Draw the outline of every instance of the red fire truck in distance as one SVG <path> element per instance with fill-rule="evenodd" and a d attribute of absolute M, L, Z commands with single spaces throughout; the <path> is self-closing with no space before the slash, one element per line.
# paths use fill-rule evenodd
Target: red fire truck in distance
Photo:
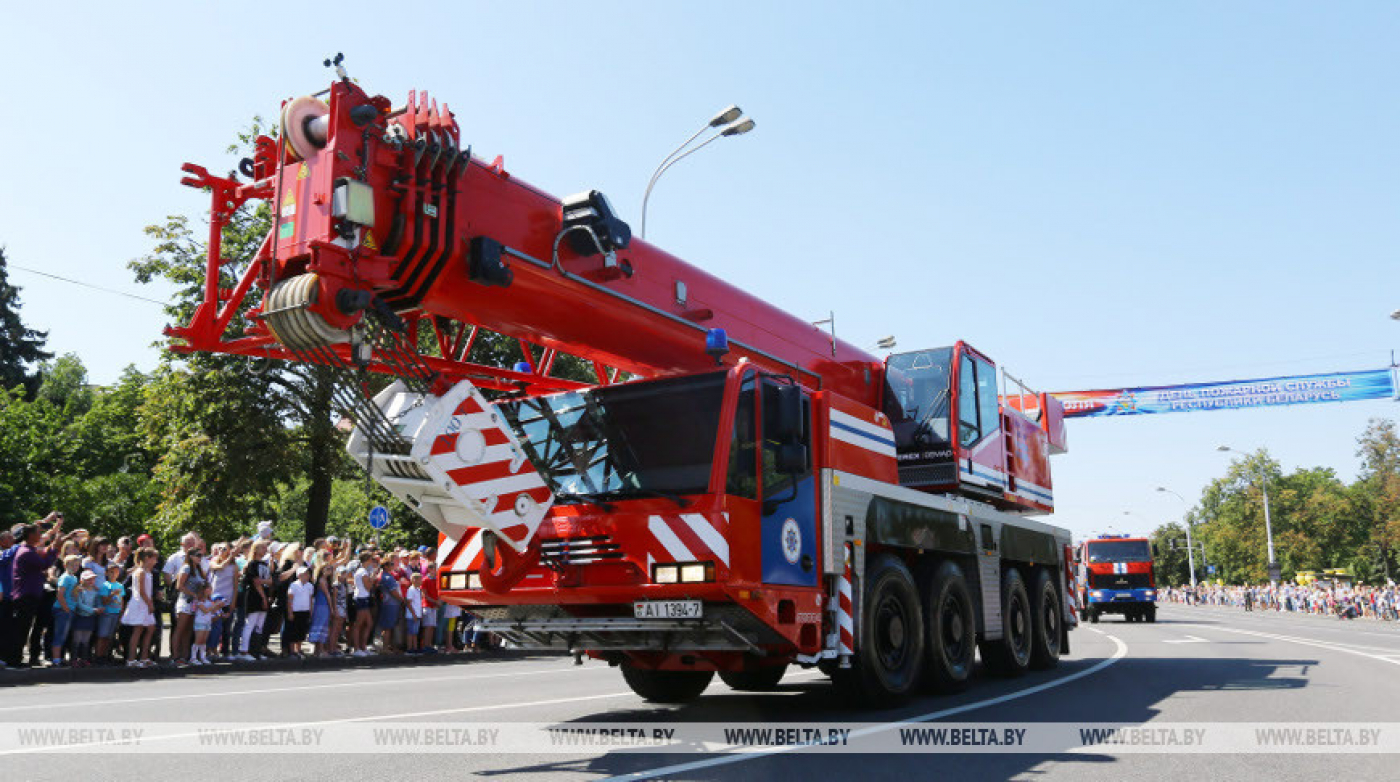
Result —
<path fill-rule="evenodd" d="M 617 665 L 633 690 L 649 700 L 680 703 L 698 696 L 716 674 L 737 690 L 771 690 L 789 665 L 820 666 L 840 685 L 871 701 L 896 700 L 922 687 L 955 690 L 968 682 L 978 650 L 988 670 L 1008 675 L 1054 664 L 1068 644 L 1069 532 L 1026 516 L 1054 509 L 1048 456 L 1064 449 L 1063 410 L 1054 398 L 1024 390 L 1001 396 L 995 364 L 965 343 L 877 358 L 639 239 L 597 190 L 556 199 L 463 148 L 453 112 L 415 92 L 399 107 L 342 77 L 324 93 L 285 102 L 280 138 L 260 137 L 239 181 L 187 164 L 185 184 L 211 190 L 213 203 L 205 298 L 188 325 L 168 330 L 177 351 L 209 351 L 337 366 L 349 382 L 366 370 L 393 376 L 379 391 L 351 381 L 337 390 L 337 403 L 356 423 L 347 448 L 376 479 L 438 529 L 442 596 L 484 618 L 486 628 L 522 648 L 561 650 Z M 219 244 L 231 211 L 252 198 L 272 201 L 274 227 L 237 279 Z M 466 360 L 479 326 L 518 339 L 527 361 L 509 370 Z M 559 351 L 593 361 L 598 383 L 589 385 L 552 375 Z"/>
<path fill-rule="evenodd" d="M 1081 618 L 1096 623 L 1102 614 L 1122 614 L 1128 622 L 1141 621 L 1156 622 L 1156 593 L 1151 542 L 1144 538 L 1104 534 L 1080 543 L 1077 560 L 1079 569 L 1078 583 Z"/>

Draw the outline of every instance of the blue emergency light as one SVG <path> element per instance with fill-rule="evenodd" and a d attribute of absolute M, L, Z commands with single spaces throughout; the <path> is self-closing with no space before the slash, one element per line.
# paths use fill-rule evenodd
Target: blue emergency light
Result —
<path fill-rule="evenodd" d="M 532 368 L 530 362 L 522 361 L 514 364 L 513 371 L 524 374 L 532 373 Z"/>
<path fill-rule="evenodd" d="M 717 365 L 722 364 L 722 357 L 729 352 L 729 344 L 727 334 L 723 328 L 711 328 L 706 332 L 705 349 L 707 353 L 715 359 Z"/>

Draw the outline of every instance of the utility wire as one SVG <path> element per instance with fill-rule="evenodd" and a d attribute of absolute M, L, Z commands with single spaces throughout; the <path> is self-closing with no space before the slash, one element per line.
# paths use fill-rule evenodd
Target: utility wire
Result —
<path fill-rule="evenodd" d="M 158 305 L 164 307 L 169 303 L 131 293 L 92 284 L 41 271 L 11 263 L 6 263 L 7 268 L 12 268 L 57 280 L 108 293 Z"/>

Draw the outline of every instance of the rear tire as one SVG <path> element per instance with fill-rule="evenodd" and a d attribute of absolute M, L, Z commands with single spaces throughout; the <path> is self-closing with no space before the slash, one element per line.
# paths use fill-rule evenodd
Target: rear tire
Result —
<path fill-rule="evenodd" d="M 1015 568 L 1008 568 L 1002 578 L 1002 614 L 1003 634 L 1001 639 L 980 643 L 979 649 L 984 664 L 992 674 L 1009 678 L 1021 676 L 1026 672 L 1031 658 L 1033 623 L 1030 606 L 1023 579 Z"/>
<path fill-rule="evenodd" d="M 718 675 L 721 680 L 733 690 L 747 692 L 767 692 L 776 689 L 787 668 L 785 664 L 752 670 L 738 671 L 720 671 Z"/>
<path fill-rule="evenodd" d="M 851 668 L 834 671 L 833 681 L 844 694 L 867 705 L 886 705 L 906 699 L 918 685 L 924 660 L 925 634 L 921 601 L 912 576 L 903 561 L 884 553 L 868 568 L 864 586 L 859 632 Z"/>
<path fill-rule="evenodd" d="M 700 696 L 708 686 L 714 675 L 714 671 L 677 671 L 644 669 L 625 663 L 622 667 L 622 673 L 627 684 L 638 695 L 649 702 L 665 704 L 683 704 L 691 702 Z"/>
<path fill-rule="evenodd" d="M 1047 571 L 1041 568 L 1035 578 L 1035 585 L 1032 595 L 1033 641 L 1029 667 L 1036 670 L 1046 670 L 1056 666 L 1061 653 L 1062 607 L 1056 586 Z"/>
<path fill-rule="evenodd" d="M 975 662 L 976 644 L 976 623 L 971 595 L 961 568 L 955 562 L 945 561 L 934 574 L 926 593 L 925 622 L 927 632 L 924 672 L 929 689 L 942 694 L 962 691 L 970 680 Z"/>

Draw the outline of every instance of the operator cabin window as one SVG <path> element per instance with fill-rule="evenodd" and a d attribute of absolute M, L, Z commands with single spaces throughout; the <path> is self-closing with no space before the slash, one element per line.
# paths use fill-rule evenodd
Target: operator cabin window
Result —
<path fill-rule="evenodd" d="M 959 370 L 959 390 L 958 407 L 959 429 L 959 446 L 966 447 L 972 445 L 982 438 L 977 409 L 978 405 L 977 380 L 973 360 L 964 354 L 961 359 Z"/>
<path fill-rule="evenodd" d="M 739 396 L 730 448 L 726 485 L 726 494 L 749 499 L 757 499 L 757 479 L 754 377 L 750 374 L 743 382 Z"/>
<path fill-rule="evenodd" d="M 991 363 L 965 355 L 961 358 L 959 384 L 959 444 L 963 447 L 971 446 L 987 436 L 996 433 L 1000 429 L 998 393 L 995 370 Z"/>

